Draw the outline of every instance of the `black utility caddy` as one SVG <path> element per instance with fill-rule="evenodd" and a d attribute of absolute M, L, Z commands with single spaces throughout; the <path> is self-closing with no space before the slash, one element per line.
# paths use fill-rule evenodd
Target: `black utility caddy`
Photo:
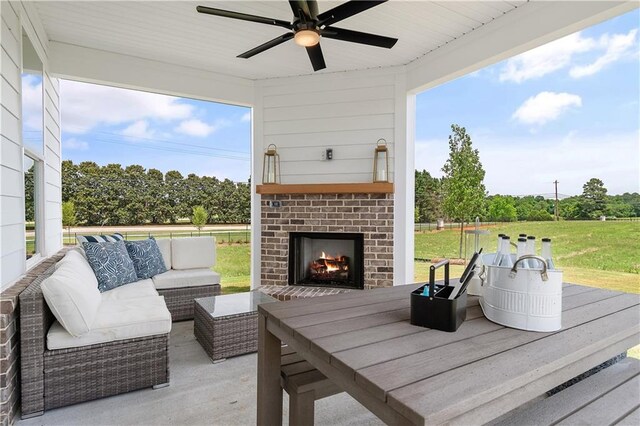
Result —
<path fill-rule="evenodd" d="M 429 283 L 422 286 L 415 290 L 411 293 L 411 324 L 429 328 L 449 332 L 455 332 L 466 318 L 467 298 L 467 294 L 466 289 L 453 300 L 447 299 L 455 287 L 449 285 L 449 259 L 440 262 L 430 267 Z M 443 265 L 445 268 L 445 274 L 444 285 L 435 285 L 435 271 Z M 427 286 L 429 289 L 429 296 L 423 295 L 424 290 Z"/>

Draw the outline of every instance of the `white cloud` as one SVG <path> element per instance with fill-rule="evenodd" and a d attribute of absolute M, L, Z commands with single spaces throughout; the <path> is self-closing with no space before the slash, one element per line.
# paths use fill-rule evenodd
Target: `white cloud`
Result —
<path fill-rule="evenodd" d="M 218 130 L 218 126 L 212 125 L 207 124 L 200 120 L 196 119 L 189 119 L 181 122 L 179 126 L 175 129 L 177 132 L 192 136 L 201 137 L 205 137 Z"/>
<path fill-rule="evenodd" d="M 582 185 L 594 176 L 603 180 L 610 194 L 639 191 L 638 180 L 640 173 L 640 146 L 638 142 L 640 135 L 638 131 L 624 133 L 608 134 L 582 134 L 578 132 L 571 132 L 565 136 L 548 137 L 543 140 L 534 136 L 517 137 L 493 136 L 478 137 L 471 133 L 474 147 L 479 150 L 481 161 L 486 172 L 485 184 L 489 193 L 518 195 L 551 193 L 553 189 L 553 180 L 559 180 L 559 193 L 574 195 L 582 193 Z M 427 169 L 433 176 L 442 177 L 441 168 L 448 156 L 448 146 L 446 138 L 416 141 L 416 169 Z"/>
<path fill-rule="evenodd" d="M 140 120 L 133 123 L 124 129 L 121 134 L 128 137 L 137 138 L 150 139 L 155 136 L 155 132 L 151 129 L 149 129 L 148 123 L 144 120 Z"/>
<path fill-rule="evenodd" d="M 61 80 L 61 104 L 62 124 L 66 132 L 79 133 L 86 133 L 96 126 L 102 124 L 121 124 L 144 119 L 154 119 L 166 121 L 181 120 L 191 117 L 194 111 L 194 107 L 170 96 L 71 81 Z"/>
<path fill-rule="evenodd" d="M 243 115 L 241 118 L 241 122 L 250 122 L 251 120 L 251 112 L 248 112 L 244 114 Z"/>
<path fill-rule="evenodd" d="M 592 75 L 600 71 L 608 65 L 619 60 L 632 52 L 633 48 L 636 44 L 637 29 L 633 29 L 626 34 L 615 34 L 612 36 L 605 34 L 600 38 L 599 45 L 606 49 L 604 54 L 599 57 L 590 64 L 581 66 L 577 65 L 571 68 L 570 73 L 571 77 L 575 78 L 579 78 Z"/>
<path fill-rule="evenodd" d="M 508 60 L 506 64 L 499 74 L 499 81 L 509 81 L 520 83 L 527 80 L 541 77 L 570 65 L 573 55 L 591 50 L 596 46 L 596 42 L 591 38 L 585 38 L 578 32 L 531 50 Z"/>
<path fill-rule="evenodd" d="M 637 29 L 632 29 L 626 34 L 613 34 L 605 33 L 597 39 L 589 37 L 583 37 L 581 32 L 575 33 L 524 53 L 508 60 L 500 72 L 499 78 L 500 82 L 511 81 L 517 83 L 541 77 L 564 68 L 570 67 L 569 75 L 574 78 L 578 78 L 595 74 L 603 69 L 608 65 L 630 55 L 637 44 Z M 597 51 L 605 52 L 588 65 L 573 65 L 576 56 Z"/>
<path fill-rule="evenodd" d="M 63 144 L 63 148 L 67 150 L 70 150 L 85 151 L 89 149 L 89 144 L 85 141 L 79 140 L 75 138 L 69 138 L 64 140 Z"/>
<path fill-rule="evenodd" d="M 544 91 L 528 99 L 513 113 L 512 117 L 522 123 L 530 125 L 542 125 L 557 118 L 572 107 L 580 107 L 582 104 L 582 98 L 578 95 L 562 92 L 563 93 L 549 92 Z"/>

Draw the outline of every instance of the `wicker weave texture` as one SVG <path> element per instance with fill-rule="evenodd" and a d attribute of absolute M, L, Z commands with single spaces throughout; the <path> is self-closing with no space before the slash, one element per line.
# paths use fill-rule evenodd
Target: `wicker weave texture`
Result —
<path fill-rule="evenodd" d="M 194 328 L 194 334 L 196 338 L 213 361 L 235 356 L 255 352 L 257 351 L 257 312 L 250 312 L 216 318 L 213 318 L 201 305 L 196 302 L 195 305 Z"/>
<path fill-rule="evenodd" d="M 75 348 L 50 351 L 46 349 L 46 334 L 55 319 L 47 305 L 41 292 L 41 283 L 54 271 L 53 266 L 30 284 L 20 295 L 20 356 L 21 378 L 21 411 L 23 417 L 40 414 L 45 410 L 129 391 L 169 383 L 169 359 L 168 334 L 106 343 Z"/>
<path fill-rule="evenodd" d="M 213 296 L 221 294 L 221 287 L 219 283 L 213 285 L 168 289 L 159 289 L 158 292 L 161 296 L 164 296 L 166 305 L 172 316 L 172 321 L 190 320 L 194 319 L 194 299 L 197 298 Z"/>
<path fill-rule="evenodd" d="M 41 283 L 55 270 L 53 266 L 37 278 L 21 293 L 19 298 L 20 320 L 20 333 L 21 411 L 23 416 L 36 413 L 42 413 L 44 409 L 44 354 L 46 342 L 46 333 L 55 319 L 45 302 L 40 287 Z"/>
<path fill-rule="evenodd" d="M 45 409 L 49 409 L 114 395 L 169 382 L 168 334 L 145 338 L 131 339 L 77 348 L 46 351 L 44 356 L 45 378 Z"/>

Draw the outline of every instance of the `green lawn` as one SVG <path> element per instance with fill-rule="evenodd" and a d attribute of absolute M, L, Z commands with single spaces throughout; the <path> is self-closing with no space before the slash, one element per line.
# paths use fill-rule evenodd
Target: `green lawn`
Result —
<path fill-rule="evenodd" d="M 224 294 L 228 294 L 249 291 L 250 285 L 250 244 L 225 244 L 217 244 L 217 263 L 213 270 L 221 274 L 221 284 Z"/>
<path fill-rule="evenodd" d="M 505 233 L 514 239 L 520 233 L 534 235 L 539 239 L 546 236 L 552 239 L 554 259 L 557 267 L 563 270 L 565 281 L 630 292 L 640 293 L 640 222 L 560 221 L 562 222 L 525 222 L 502 224 L 488 227 L 490 235 L 482 238 L 482 244 L 487 252 L 495 251 L 497 233 Z M 415 234 L 415 256 L 421 258 L 445 257 L 458 258 L 459 230 L 442 230 Z M 417 265 L 416 270 L 416 279 L 424 281 L 429 268 Z"/>

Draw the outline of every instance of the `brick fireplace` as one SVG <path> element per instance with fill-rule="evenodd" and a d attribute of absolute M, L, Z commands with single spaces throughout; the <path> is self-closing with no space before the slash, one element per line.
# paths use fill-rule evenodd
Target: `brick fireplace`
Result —
<path fill-rule="evenodd" d="M 364 255 L 363 264 L 364 288 L 388 287 L 393 285 L 393 252 L 394 202 L 392 193 L 323 193 L 321 194 L 261 194 L 261 285 L 272 285 L 287 286 L 289 281 L 289 255 L 290 233 L 343 233 L 364 234 Z"/>

